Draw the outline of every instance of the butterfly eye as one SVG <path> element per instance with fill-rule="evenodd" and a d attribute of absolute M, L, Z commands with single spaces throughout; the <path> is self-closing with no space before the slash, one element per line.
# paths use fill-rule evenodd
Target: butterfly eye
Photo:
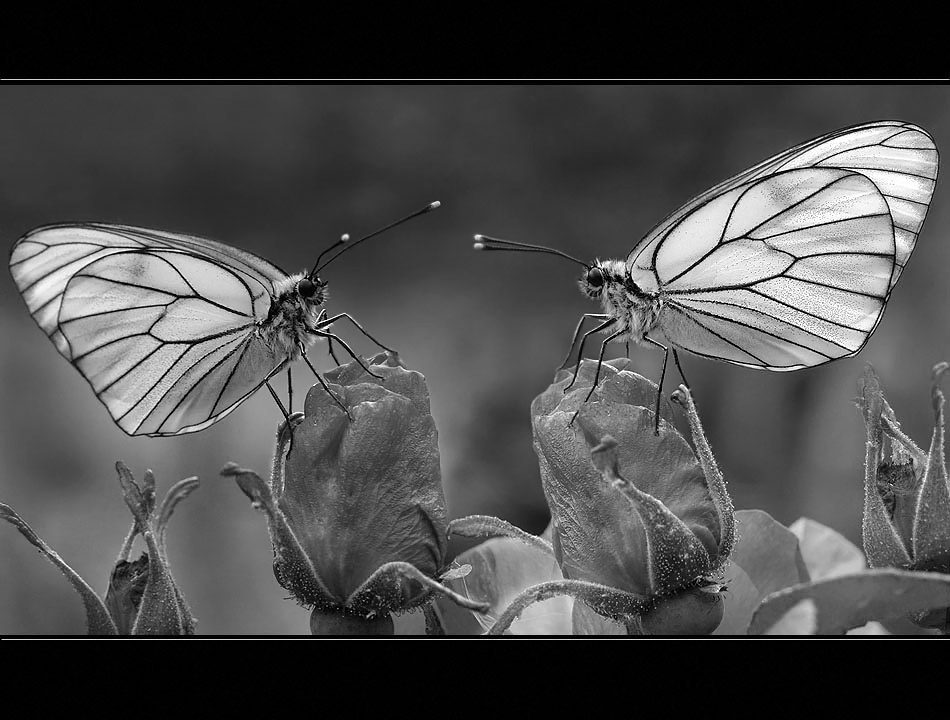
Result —
<path fill-rule="evenodd" d="M 599 288 L 604 284 L 605 280 L 604 274 L 600 268 L 594 267 L 588 271 L 586 280 L 589 285 L 595 288 Z"/>
<path fill-rule="evenodd" d="M 307 299 L 311 298 L 316 293 L 317 285 L 307 278 L 303 278 L 298 282 L 297 289 L 298 293 L 302 298 Z"/>

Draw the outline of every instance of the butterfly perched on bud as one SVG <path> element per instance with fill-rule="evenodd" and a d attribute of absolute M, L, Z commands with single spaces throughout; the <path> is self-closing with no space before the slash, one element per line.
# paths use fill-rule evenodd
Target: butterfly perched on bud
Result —
<path fill-rule="evenodd" d="M 120 428 L 130 435 L 170 436 L 199 431 L 224 418 L 265 383 L 277 399 L 268 381 L 295 360 L 307 357 L 307 348 L 319 338 L 336 341 L 356 359 L 350 347 L 329 328 L 344 317 L 375 342 L 348 314 L 326 315 L 327 282 L 318 275 L 323 268 L 353 246 L 406 220 L 439 207 L 437 202 L 352 243 L 346 235 L 321 253 L 311 271 L 291 275 L 255 254 L 210 239 L 132 226 L 95 223 L 47 225 L 28 232 L 12 248 L 9 263 L 11 274 L 32 316 L 60 353 L 81 373 Z M 334 254 L 321 264 L 324 254 Z"/>
<path fill-rule="evenodd" d="M 887 302 L 915 246 L 931 200 L 938 172 L 938 154 L 933 138 L 922 128 L 905 122 L 881 121 L 850 127 L 810 140 L 764 161 L 702 193 L 661 221 L 634 246 L 625 260 L 598 260 L 588 263 L 551 248 L 476 235 L 475 249 L 549 253 L 569 259 L 585 268 L 578 282 L 583 293 L 601 304 L 602 312 L 586 314 L 576 328 L 571 351 L 587 318 L 599 324 L 582 336 L 580 354 L 588 336 L 600 332 L 608 335 L 601 348 L 600 360 L 609 341 L 654 343 L 665 350 L 664 375 L 670 346 L 678 365 L 677 349 L 747 367 L 788 372 L 855 355 L 863 348 L 880 321 Z M 652 336 L 664 336 L 668 347 Z"/>

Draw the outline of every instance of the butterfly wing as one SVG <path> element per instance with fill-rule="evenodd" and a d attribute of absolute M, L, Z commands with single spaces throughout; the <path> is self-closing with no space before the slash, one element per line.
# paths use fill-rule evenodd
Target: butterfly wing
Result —
<path fill-rule="evenodd" d="M 14 246 L 10 261 L 11 272 L 34 318 L 64 356 L 81 372 L 120 427 L 130 435 L 175 435 L 203 429 L 229 413 L 285 363 L 255 332 L 258 320 L 267 317 L 275 284 L 287 274 L 261 258 L 211 240 L 126 226 L 87 224 L 50 226 L 30 232 Z"/>
<path fill-rule="evenodd" d="M 657 322 L 669 341 L 693 353 L 743 365 L 774 370 L 794 370 L 853 355 L 861 349 L 880 320 L 887 300 L 910 254 L 926 214 L 936 178 L 937 156 L 931 137 L 913 125 L 885 122 L 851 128 L 805 143 L 760 164 L 701 195 L 659 224 L 630 254 L 626 266 L 642 289 L 660 293 L 666 301 Z"/>
<path fill-rule="evenodd" d="M 787 170 L 810 168 L 833 168 L 856 171 L 872 181 L 884 197 L 894 223 L 896 268 L 891 281 L 891 289 L 896 283 L 914 248 L 926 215 L 936 182 L 938 167 L 938 153 L 932 137 L 923 129 L 915 125 L 898 121 L 881 121 L 846 128 L 808 141 L 764 161 L 700 194 L 659 223 L 634 247 L 627 259 L 627 269 L 655 273 L 655 256 L 667 233 L 693 211 L 718 196 L 747 183 Z M 656 290 L 647 282 L 644 289 Z"/>

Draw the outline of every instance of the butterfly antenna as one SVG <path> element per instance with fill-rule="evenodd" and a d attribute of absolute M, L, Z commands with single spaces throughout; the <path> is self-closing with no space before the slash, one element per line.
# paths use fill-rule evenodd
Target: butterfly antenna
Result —
<path fill-rule="evenodd" d="M 379 229 L 349 244 L 349 234 L 344 234 L 341 239 L 322 252 L 318 257 L 310 274 L 310 277 L 314 277 L 324 268 L 336 259 L 349 250 L 361 243 L 418 216 L 425 214 L 440 207 L 441 203 L 436 200 L 425 207 Z M 320 259 L 329 252 L 337 248 L 342 245 L 346 245 L 343 249 L 320 266 Z"/>
<path fill-rule="evenodd" d="M 350 237 L 348 233 L 344 233 L 338 241 L 330 246 L 320 253 L 314 265 L 314 269 L 310 272 L 310 277 L 314 277 L 321 259 L 325 255 L 335 249 L 349 241 Z"/>
<path fill-rule="evenodd" d="M 474 249 L 482 251 L 497 251 L 534 252 L 551 254 L 565 258 L 590 270 L 590 265 L 568 254 L 561 251 L 543 246 L 515 242 L 477 234 L 474 237 Z"/>

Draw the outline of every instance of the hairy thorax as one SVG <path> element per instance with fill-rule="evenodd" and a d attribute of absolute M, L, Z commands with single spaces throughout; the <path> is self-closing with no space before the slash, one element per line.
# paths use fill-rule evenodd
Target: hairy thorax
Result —
<path fill-rule="evenodd" d="M 315 342 L 317 336 L 312 333 L 316 328 L 321 307 L 327 298 L 325 292 L 306 299 L 301 297 L 297 290 L 297 284 L 305 275 L 299 274 L 288 277 L 276 285 L 268 315 L 258 321 L 257 333 L 261 340 L 279 356 L 284 356 L 293 361 L 300 357 L 301 349 Z"/>
<path fill-rule="evenodd" d="M 646 293 L 631 278 L 624 263 L 618 260 L 597 261 L 596 266 L 604 273 L 605 282 L 600 289 L 599 298 L 605 315 L 616 320 L 605 332 L 612 334 L 619 332 L 624 333 L 616 340 L 640 342 L 644 336 L 656 326 L 658 317 L 663 305 L 662 296 L 658 293 Z"/>

